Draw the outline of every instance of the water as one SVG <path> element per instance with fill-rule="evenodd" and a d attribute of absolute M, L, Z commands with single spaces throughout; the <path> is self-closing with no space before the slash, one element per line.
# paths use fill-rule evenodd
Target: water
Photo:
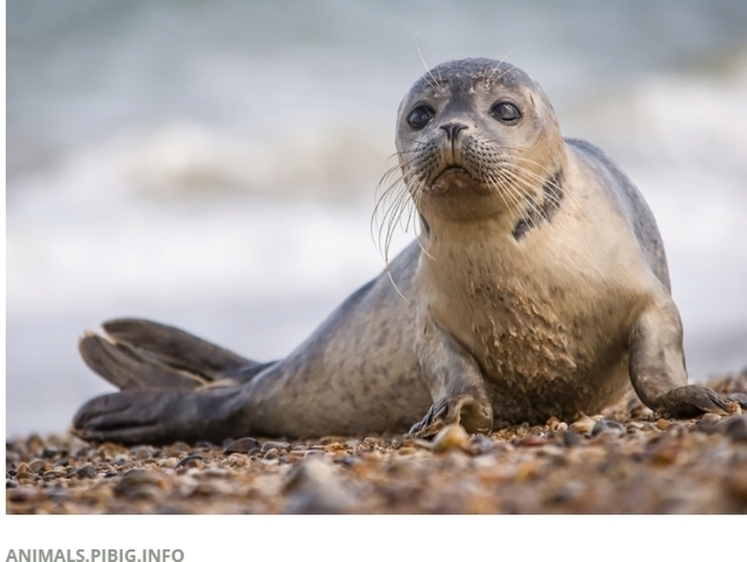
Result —
<path fill-rule="evenodd" d="M 108 317 L 142 316 L 173 323 L 259 360 L 282 356 L 300 342 L 344 297 L 380 271 L 383 262 L 368 231 L 377 182 L 392 162 L 394 118 L 400 99 L 424 69 L 420 53 L 428 65 L 464 56 L 506 57 L 542 82 L 556 109 L 566 135 L 585 138 L 603 147 L 637 183 L 654 210 L 667 247 L 675 297 L 684 318 L 689 369 L 695 378 L 747 365 L 747 128 L 747 9 L 743 1 L 577 2 L 348 2 L 138 1 L 122 3 L 9 0 L 7 12 L 7 434 L 64 430 L 79 404 L 110 388 L 87 370 L 76 353 L 76 338 Z M 412 234 L 401 233 L 394 244 L 401 248 Z"/>

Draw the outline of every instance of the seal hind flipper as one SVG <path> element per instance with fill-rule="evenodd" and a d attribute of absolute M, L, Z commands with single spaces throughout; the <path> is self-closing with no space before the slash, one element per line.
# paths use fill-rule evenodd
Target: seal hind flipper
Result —
<path fill-rule="evenodd" d="M 107 380 L 122 390 L 138 388 L 181 388 L 194 389 L 206 384 L 206 381 L 194 373 L 174 368 L 160 361 L 154 356 L 145 351 L 139 350 L 128 344 L 120 342 L 111 342 L 96 334 L 91 333 L 84 336 L 79 343 L 79 351 L 86 364 L 93 370 Z"/>
<path fill-rule="evenodd" d="M 250 360 L 175 327 L 143 319 L 124 318 L 107 321 L 102 325 L 105 331 L 114 341 L 126 343 L 138 349 L 152 354 L 164 363 L 177 369 L 185 369 L 199 374 L 207 380 L 216 380 L 224 378 L 226 373 L 242 368 L 261 365 L 260 363 Z"/>
<path fill-rule="evenodd" d="M 151 389 L 133 388 L 91 399 L 78 410 L 73 421 L 73 433 L 83 439 L 94 442 L 113 441 L 126 444 L 146 443 L 161 444 L 177 441 L 194 442 L 204 440 L 218 443 L 227 437 L 238 437 L 249 434 L 249 428 L 242 420 L 241 387 L 225 388 L 218 387 L 195 391 L 181 388 L 163 389 Z"/>

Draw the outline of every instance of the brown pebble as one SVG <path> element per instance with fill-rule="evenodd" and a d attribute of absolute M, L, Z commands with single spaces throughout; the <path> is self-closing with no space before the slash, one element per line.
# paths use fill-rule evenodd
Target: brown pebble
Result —
<path fill-rule="evenodd" d="M 41 459 L 37 459 L 29 463 L 29 467 L 32 472 L 39 472 L 44 470 L 45 468 L 46 463 L 42 460 Z"/>
<path fill-rule="evenodd" d="M 664 418 L 660 418 L 656 421 L 655 425 L 658 429 L 663 430 L 665 430 L 669 428 L 672 424 L 672 422 Z"/>
<path fill-rule="evenodd" d="M 65 476 L 65 471 L 52 469 L 54 470 L 49 470 L 43 473 L 42 476 L 45 481 L 55 480 L 56 479 L 61 478 Z"/>
<path fill-rule="evenodd" d="M 17 474 L 21 474 L 28 473 L 32 472 L 31 469 L 28 464 L 24 463 L 20 463 L 17 468 Z"/>
<path fill-rule="evenodd" d="M 547 442 L 546 440 L 536 436 L 532 435 L 527 435 L 517 440 L 513 440 L 515 445 L 521 447 L 536 447 L 545 445 Z"/>
<path fill-rule="evenodd" d="M 588 416 L 585 415 L 570 425 L 570 430 L 577 433 L 584 434 L 589 434 L 592 430 L 597 421 Z"/>
<path fill-rule="evenodd" d="M 736 470 L 728 475 L 725 481 L 725 486 L 729 495 L 743 503 L 747 503 L 747 467 L 745 467 L 740 470 Z"/>
<path fill-rule="evenodd" d="M 651 463 L 657 465 L 669 465 L 675 462 L 680 451 L 681 447 L 681 441 L 678 439 L 666 437 L 656 442 L 650 443 L 648 449 L 648 456 Z"/>
<path fill-rule="evenodd" d="M 232 443 L 225 448 L 224 452 L 225 454 L 236 453 L 243 453 L 250 454 L 261 449 L 259 443 L 256 439 L 249 437 L 245 437 L 232 442 Z"/>
<path fill-rule="evenodd" d="M 433 451 L 438 453 L 456 449 L 466 451 L 470 451 L 470 441 L 469 436 L 461 425 L 452 424 L 444 427 L 438 433 L 433 442 Z"/>
<path fill-rule="evenodd" d="M 158 462 L 158 465 L 165 468 L 175 468 L 177 465 L 179 461 L 176 457 L 169 457 L 164 459 L 163 459 Z"/>

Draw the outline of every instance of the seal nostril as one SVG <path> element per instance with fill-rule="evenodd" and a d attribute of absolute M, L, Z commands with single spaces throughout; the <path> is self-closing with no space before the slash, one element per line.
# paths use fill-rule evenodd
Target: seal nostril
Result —
<path fill-rule="evenodd" d="M 467 125 L 460 123 L 455 123 L 451 122 L 440 126 L 439 128 L 445 131 L 447 136 L 448 140 L 453 142 L 456 138 L 460 131 L 467 128 Z"/>

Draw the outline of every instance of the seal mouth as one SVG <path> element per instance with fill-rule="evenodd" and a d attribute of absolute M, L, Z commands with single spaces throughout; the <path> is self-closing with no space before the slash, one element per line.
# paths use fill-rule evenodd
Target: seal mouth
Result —
<path fill-rule="evenodd" d="M 428 191 L 442 194 L 457 191 L 462 192 L 466 190 L 483 191 L 482 187 L 482 182 L 475 178 L 465 167 L 458 165 L 449 165 L 436 175 L 430 184 Z"/>

